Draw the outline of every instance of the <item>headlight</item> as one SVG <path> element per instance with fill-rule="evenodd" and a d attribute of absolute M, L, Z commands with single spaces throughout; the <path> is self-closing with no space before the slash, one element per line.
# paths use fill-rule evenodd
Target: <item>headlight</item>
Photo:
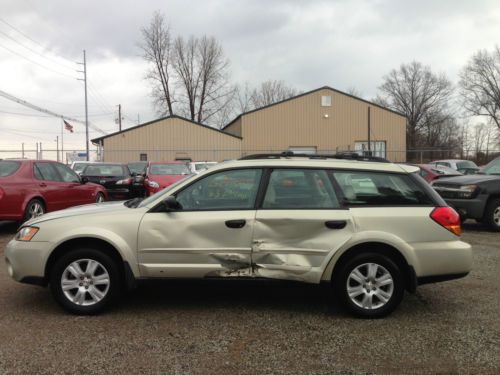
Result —
<path fill-rule="evenodd" d="M 157 182 L 153 181 L 148 181 L 148 185 L 153 188 L 159 188 L 159 184 Z"/>
<path fill-rule="evenodd" d="M 477 185 L 464 185 L 459 187 L 459 196 L 463 198 L 472 198 L 477 189 Z"/>
<path fill-rule="evenodd" d="M 39 228 L 35 227 L 22 227 L 17 233 L 15 237 L 16 240 L 21 241 L 30 241 L 35 235 L 39 230 Z"/>

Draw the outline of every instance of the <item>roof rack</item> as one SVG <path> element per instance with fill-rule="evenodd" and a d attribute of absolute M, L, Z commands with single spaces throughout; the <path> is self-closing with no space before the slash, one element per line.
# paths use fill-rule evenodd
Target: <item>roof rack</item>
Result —
<path fill-rule="evenodd" d="M 295 153 L 291 151 L 285 151 L 280 153 L 267 153 L 247 155 L 240 158 L 239 160 L 246 160 L 269 159 L 273 159 L 290 158 L 297 157 L 322 160 L 323 159 L 338 159 L 351 160 L 364 161 L 377 162 L 390 163 L 390 161 L 386 159 L 381 157 L 360 155 L 355 152 L 344 152 L 333 154 L 311 154 Z"/>

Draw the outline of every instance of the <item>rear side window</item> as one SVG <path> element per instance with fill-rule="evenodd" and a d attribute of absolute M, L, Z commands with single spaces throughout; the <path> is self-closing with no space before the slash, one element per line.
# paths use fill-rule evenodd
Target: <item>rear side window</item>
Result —
<path fill-rule="evenodd" d="M 296 169 L 276 169 L 272 171 L 264 200 L 262 206 L 265 209 L 330 209 L 339 208 L 339 204 L 326 171 L 322 170 Z"/>
<path fill-rule="evenodd" d="M 64 182 L 72 183 L 76 183 L 80 182 L 79 178 L 78 177 L 71 169 L 66 166 L 62 164 L 54 163 L 54 166 L 58 171 Z"/>
<path fill-rule="evenodd" d="M 422 188 L 407 175 L 399 174 L 380 173 L 357 171 L 339 171 L 333 173 L 335 179 L 338 183 L 343 193 L 346 205 L 351 206 L 396 206 L 401 205 L 405 206 L 420 205 L 432 205 L 433 203 L 431 199 Z"/>
<path fill-rule="evenodd" d="M 6 177 L 11 175 L 19 169 L 20 165 L 20 163 L 16 161 L 0 161 L 0 177 Z"/>
<path fill-rule="evenodd" d="M 61 179 L 54 168 L 51 163 L 35 163 L 35 167 L 34 172 L 35 178 L 44 180 L 49 181 L 61 181 Z"/>

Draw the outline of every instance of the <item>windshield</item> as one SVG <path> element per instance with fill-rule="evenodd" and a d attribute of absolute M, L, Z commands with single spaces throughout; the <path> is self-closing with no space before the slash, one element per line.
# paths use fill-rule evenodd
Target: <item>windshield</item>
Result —
<path fill-rule="evenodd" d="M 89 164 L 85 163 L 76 163 L 73 165 L 73 169 L 75 172 L 79 172 L 83 171 L 83 169 Z"/>
<path fill-rule="evenodd" d="M 112 165 L 100 164 L 98 165 L 88 165 L 84 170 L 82 174 L 88 176 L 122 176 L 127 175 L 122 165 Z"/>
<path fill-rule="evenodd" d="M 147 166 L 147 162 L 134 162 L 132 163 L 128 163 L 128 167 L 131 173 L 141 174 L 146 171 L 145 170 Z"/>
<path fill-rule="evenodd" d="M 139 207 L 143 207 L 156 200 L 161 196 L 163 195 L 167 196 L 170 191 L 182 183 L 183 183 L 187 182 L 196 177 L 197 177 L 197 175 L 193 175 L 191 176 L 186 178 L 178 181 L 174 183 L 145 199 L 141 201 L 141 203 L 137 206 Z"/>
<path fill-rule="evenodd" d="M 473 169 L 478 168 L 476 164 L 474 162 L 470 161 L 462 161 L 456 163 L 457 167 L 457 169 L 468 169 L 472 168 Z"/>
<path fill-rule="evenodd" d="M 500 158 L 496 158 L 486 165 L 483 170 L 482 173 L 489 175 L 500 175 Z"/>
<path fill-rule="evenodd" d="M 194 165 L 196 171 L 200 171 L 208 169 L 211 166 L 215 164 L 216 163 L 198 163 Z"/>
<path fill-rule="evenodd" d="M 154 175 L 185 175 L 190 173 L 188 168 L 187 165 L 183 164 L 151 164 L 149 174 Z"/>
<path fill-rule="evenodd" d="M 4 177 L 12 175 L 13 173 L 17 171 L 20 165 L 20 163 L 16 161 L 0 161 L 0 177 Z"/>

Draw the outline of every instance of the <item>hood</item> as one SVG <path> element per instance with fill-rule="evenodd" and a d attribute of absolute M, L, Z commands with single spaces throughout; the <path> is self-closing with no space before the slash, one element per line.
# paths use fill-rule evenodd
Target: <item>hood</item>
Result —
<path fill-rule="evenodd" d="M 174 183 L 182 179 L 187 177 L 189 175 L 149 175 L 149 180 L 157 182 L 160 186 L 160 188 L 163 188 L 169 186 Z"/>
<path fill-rule="evenodd" d="M 97 204 L 98 203 L 78 206 L 70 208 L 57 211 L 51 212 L 30 220 L 23 224 L 23 226 L 30 225 L 35 225 L 46 221 L 68 217 L 73 216 L 91 214 L 106 212 L 127 210 L 129 209 L 123 203 L 123 201 L 116 202 L 108 202 Z"/>
<path fill-rule="evenodd" d="M 476 174 L 472 175 L 466 175 L 454 177 L 443 177 L 438 179 L 434 185 L 442 185 L 440 184 L 447 185 L 467 185 L 480 183 L 485 181 L 498 180 L 500 181 L 500 175 L 487 175 Z"/>

